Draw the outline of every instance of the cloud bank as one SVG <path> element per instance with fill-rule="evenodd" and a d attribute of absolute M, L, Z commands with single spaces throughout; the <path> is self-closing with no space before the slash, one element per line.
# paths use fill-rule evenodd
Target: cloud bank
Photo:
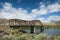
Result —
<path fill-rule="evenodd" d="M 59 12 L 60 10 L 60 4 L 58 3 L 51 4 L 47 6 L 42 2 L 40 2 L 40 4 L 39 9 L 33 9 L 30 13 L 26 10 L 22 8 L 14 8 L 11 3 L 4 2 L 6 3 L 2 4 L 4 3 L 0 4 L 4 7 L 1 9 L 0 10 L 0 18 L 13 19 L 17 18 L 17 19 L 30 20 L 35 20 L 33 19 L 37 20 L 41 20 L 43 22 L 48 22 L 60 20 L 60 16 L 55 15 L 51 16 L 49 16 L 49 17 L 45 19 L 44 17 L 38 17 L 37 19 L 38 14 L 39 16 L 44 15 L 55 12 Z"/>

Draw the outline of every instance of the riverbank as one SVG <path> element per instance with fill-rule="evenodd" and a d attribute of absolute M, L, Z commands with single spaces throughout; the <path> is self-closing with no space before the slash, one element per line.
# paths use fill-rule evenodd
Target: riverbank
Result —
<path fill-rule="evenodd" d="M 60 26 L 56 26 L 48 25 L 44 25 L 44 28 L 47 29 L 59 29 L 60 27 Z"/>
<path fill-rule="evenodd" d="M 26 34 L 19 34 L 11 35 L 13 34 L 8 35 L 4 35 L 4 36 L 0 38 L 0 40 L 60 40 L 60 36 L 48 36 L 48 35 L 44 33 L 36 34 L 30 34 L 24 33 Z"/>

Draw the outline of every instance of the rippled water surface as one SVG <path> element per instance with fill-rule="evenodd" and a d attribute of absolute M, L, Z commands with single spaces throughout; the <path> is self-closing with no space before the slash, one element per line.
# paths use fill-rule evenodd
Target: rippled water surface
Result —
<path fill-rule="evenodd" d="M 47 33 L 49 35 L 60 35 L 60 29 L 46 29 L 45 28 L 44 33 Z M 36 34 L 40 33 L 40 29 L 36 30 L 35 31 Z M 29 34 L 30 32 L 30 30 L 24 30 L 27 31 Z"/>

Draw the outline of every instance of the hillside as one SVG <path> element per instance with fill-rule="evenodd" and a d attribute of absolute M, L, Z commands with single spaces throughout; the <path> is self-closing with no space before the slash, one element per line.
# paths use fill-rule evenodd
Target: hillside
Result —
<path fill-rule="evenodd" d="M 60 26 L 60 20 L 55 22 L 56 26 Z"/>

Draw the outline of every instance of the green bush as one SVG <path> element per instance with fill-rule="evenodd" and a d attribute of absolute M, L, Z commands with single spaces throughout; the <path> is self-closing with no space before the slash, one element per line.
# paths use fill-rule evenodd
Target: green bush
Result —
<path fill-rule="evenodd" d="M 17 39 L 15 40 L 30 40 L 31 39 L 29 35 L 24 34 L 15 38 Z"/>
<path fill-rule="evenodd" d="M 15 40 L 15 37 L 13 35 L 9 35 L 8 37 L 8 35 L 4 35 L 3 38 L 3 40 Z"/>
<path fill-rule="evenodd" d="M 39 33 L 41 34 L 21 34 L 23 35 L 16 34 L 19 36 L 13 35 L 9 34 L 11 35 L 5 35 L 1 38 L 4 40 L 60 40 L 60 36 L 48 36 L 48 35 L 44 33 Z"/>
<path fill-rule="evenodd" d="M 34 40 L 47 40 L 47 35 L 42 33 L 40 34 L 36 36 L 35 36 Z"/>

